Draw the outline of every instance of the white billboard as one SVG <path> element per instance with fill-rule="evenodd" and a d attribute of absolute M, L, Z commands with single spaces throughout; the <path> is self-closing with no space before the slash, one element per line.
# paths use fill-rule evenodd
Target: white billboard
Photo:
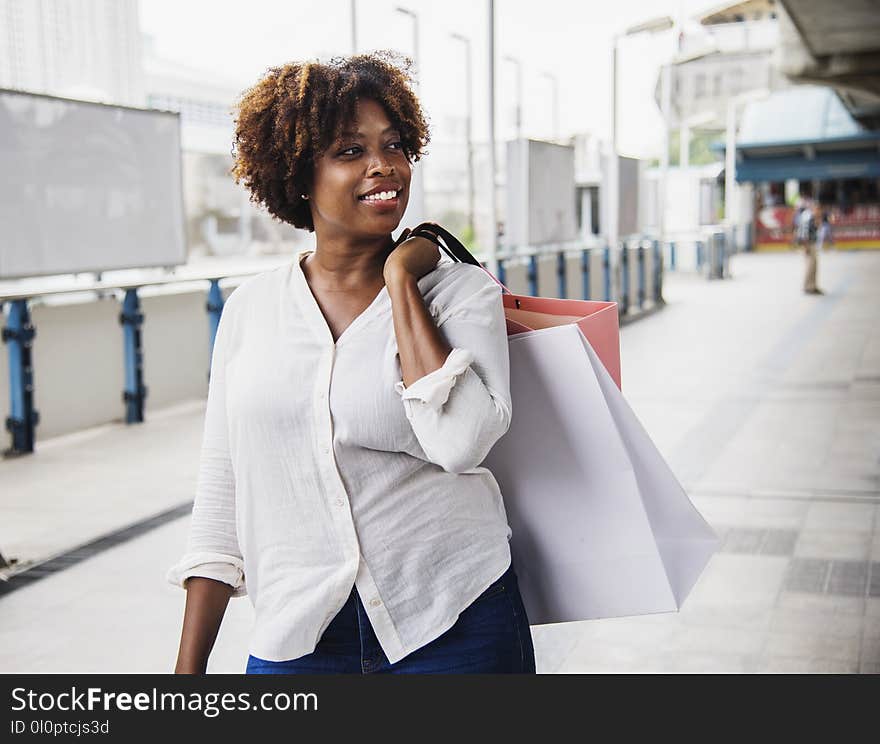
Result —
<path fill-rule="evenodd" d="M 575 168 L 574 147 L 527 139 L 519 139 L 507 143 L 507 190 L 504 244 L 511 247 L 522 247 L 570 241 L 577 239 Z"/>
<path fill-rule="evenodd" d="M 182 191 L 179 117 L 176 113 L 99 104 L 0 89 L 0 226 L 0 279 L 181 264 L 186 261 Z"/>

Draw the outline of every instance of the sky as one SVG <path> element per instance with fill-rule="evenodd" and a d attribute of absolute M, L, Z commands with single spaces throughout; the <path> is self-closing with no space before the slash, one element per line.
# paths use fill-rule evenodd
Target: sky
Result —
<path fill-rule="evenodd" d="M 553 84 L 548 74 L 558 81 L 559 135 L 588 132 L 610 139 L 611 121 L 611 68 L 613 37 L 635 24 L 666 15 L 690 24 L 697 13 L 718 5 L 718 0 L 584 0 L 495 0 L 496 92 L 496 136 L 501 140 L 515 135 L 516 65 L 503 59 L 509 55 L 520 60 L 523 79 L 523 135 L 539 139 L 553 137 Z M 351 54 L 351 0 L 138 0 L 142 31 L 151 36 L 157 55 L 211 71 L 243 89 L 257 80 L 268 67 L 295 60 Z M 413 19 L 394 9 L 403 6 L 419 16 L 419 94 L 430 119 L 435 141 L 448 141 L 456 135 L 451 121 L 465 116 L 466 68 L 463 44 L 449 37 L 454 32 L 471 38 L 473 86 L 473 128 L 475 141 L 486 140 L 488 129 L 488 0 L 356 0 L 358 52 L 390 48 L 413 57 Z M 653 96 L 659 65 L 672 54 L 674 33 L 670 31 L 622 38 L 619 42 L 619 149 L 622 154 L 649 158 L 658 154 L 663 122 Z"/>

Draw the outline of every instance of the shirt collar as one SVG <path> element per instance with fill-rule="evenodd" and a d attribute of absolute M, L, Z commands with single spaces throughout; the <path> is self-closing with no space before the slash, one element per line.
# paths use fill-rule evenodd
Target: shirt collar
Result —
<path fill-rule="evenodd" d="M 387 288 L 383 287 L 368 307 L 357 316 L 335 343 L 329 326 L 306 279 L 302 266 L 302 260 L 310 253 L 314 252 L 314 248 L 307 248 L 297 252 L 290 271 L 290 284 L 298 306 L 305 316 L 311 329 L 321 343 L 331 346 L 338 346 L 353 332 L 357 332 L 357 327 L 367 321 L 388 298 Z"/>

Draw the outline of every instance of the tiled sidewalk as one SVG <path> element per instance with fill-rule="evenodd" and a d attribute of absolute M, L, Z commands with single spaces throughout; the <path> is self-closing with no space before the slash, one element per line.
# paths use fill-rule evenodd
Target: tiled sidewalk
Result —
<path fill-rule="evenodd" d="M 680 613 L 533 628 L 545 671 L 574 672 L 880 672 L 880 383 L 880 297 L 874 288 L 880 277 L 880 253 L 842 253 L 821 256 L 820 279 L 828 294 L 821 298 L 799 294 L 801 262 L 797 254 L 734 256 L 732 281 L 717 283 L 680 279 L 668 281 L 666 311 L 623 331 L 624 392 L 699 508 L 724 540 Z"/>

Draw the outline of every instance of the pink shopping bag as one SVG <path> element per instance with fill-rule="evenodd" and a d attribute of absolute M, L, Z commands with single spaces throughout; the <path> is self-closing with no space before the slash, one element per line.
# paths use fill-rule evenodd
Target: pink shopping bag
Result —
<path fill-rule="evenodd" d="M 609 302 L 562 299 L 513 294 L 490 273 L 491 277 L 502 287 L 508 337 L 519 333 L 567 325 L 576 325 L 586 338 L 619 389 L 621 385 L 619 330 L 617 303 Z M 432 240 L 452 258 L 461 262 L 483 267 L 453 235 L 436 223 L 426 222 L 413 229 L 410 236 L 419 234 Z M 436 240 L 436 235 L 442 239 L 442 243 Z"/>
<path fill-rule="evenodd" d="M 585 336 L 619 389 L 622 389 L 621 380 L 618 312 L 616 303 L 610 302 L 574 300 L 504 294 L 502 298 L 504 303 L 509 337 L 517 333 L 572 324 L 577 326 Z"/>

